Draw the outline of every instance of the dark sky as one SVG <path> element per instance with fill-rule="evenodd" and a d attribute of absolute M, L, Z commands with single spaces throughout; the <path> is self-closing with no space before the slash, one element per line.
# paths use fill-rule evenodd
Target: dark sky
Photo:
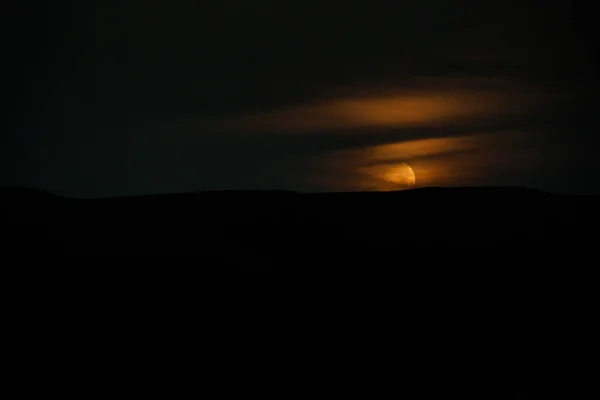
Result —
<path fill-rule="evenodd" d="M 594 39 L 597 30 L 592 5 L 582 1 L 552 3 L 540 0 L 500 1 L 252 1 L 131 0 L 55 1 L 11 0 L 9 32 L 5 37 L 9 71 L 5 94 L 13 99 L 0 149 L 3 164 L 0 184 L 25 185 L 68 196 L 87 197 L 189 191 L 205 189 L 388 190 L 407 186 L 394 177 L 407 162 L 415 172 L 417 186 L 520 185 L 564 193 L 600 193 L 600 172 Z"/>

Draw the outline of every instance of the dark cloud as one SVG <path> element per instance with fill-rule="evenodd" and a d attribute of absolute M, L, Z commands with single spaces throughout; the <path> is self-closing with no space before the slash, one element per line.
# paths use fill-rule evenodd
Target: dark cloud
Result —
<path fill-rule="evenodd" d="M 23 17 L 14 35 L 23 38 L 22 49 L 13 55 L 25 85 L 14 91 L 25 100 L 18 103 L 13 133 L 2 153 L 14 172 L 3 177 L 74 195 L 92 195 L 187 190 L 201 186 L 217 188 L 278 188 L 311 190 L 310 176 L 316 175 L 330 152 L 424 139 L 519 131 L 532 133 L 551 162 L 570 165 L 573 172 L 530 172 L 522 165 L 524 179 L 517 181 L 565 190 L 585 171 L 596 171 L 591 149 L 596 149 L 594 25 L 583 2 L 552 4 L 538 0 L 510 1 L 308 1 L 297 3 L 274 1 L 192 1 L 124 0 L 114 1 L 18 3 Z M 385 123 L 372 123 L 385 98 L 397 98 L 395 115 L 380 116 Z M 350 99 L 365 101 L 373 108 L 368 119 L 363 109 L 328 107 Z M 414 123 L 417 105 L 411 115 L 405 100 L 410 92 L 422 97 L 420 123 Z M 432 125 L 432 113 L 446 116 Z M 280 135 L 294 127 L 299 135 Z M 590 184 L 590 178 L 577 185 L 582 188 Z"/>
<path fill-rule="evenodd" d="M 359 2 L 306 2 L 296 6 L 269 1 L 247 2 L 190 2 L 126 1 L 115 3 L 98 3 L 85 14 L 90 21 L 80 33 L 87 39 L 70 39 L 74 52 L 71 66 L 72 74 L 63 84 L 74 86 L 86 100 L 91 98 L 116 114 L 126 105 L 140 113 L 218 114 L 278 107 L 305 102 L 338 88 L 376 82 L 410 85 L 416 75 L 509 77 L 516 79 L 568 79 L 574 67 L 558 68 L 556 63 L 578 64 L 582 50 L 573 46 L 575 32 L 568 24 L 568 11 L 537 1 L 509 2 L 401 2 L 381 1 Z"/>

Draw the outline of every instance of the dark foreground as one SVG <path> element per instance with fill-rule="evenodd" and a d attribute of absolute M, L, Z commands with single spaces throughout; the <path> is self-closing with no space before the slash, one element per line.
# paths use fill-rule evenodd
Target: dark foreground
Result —
<path fill-rule="evenodd" d="M 572 263 L 580 262 L 578 256 L 594 252 L 600 220 L 600 198 L 592 196 L 571 197 L 515 188 L 429 188 L 402 192 L 307 194 L 287 192 L 211 192 L 100 199 L 70 199 L 25 189 L 5 189 L 0 192 L 0 211 L 5 251 L 27 254 L 33 252 L 46 255 L 78 255 L 195 256 L 208 262 L 244 266 L 250 268 L 296 266 L 350 266 L 350 262 L 398 264 L 414 259 L 425 265 L 440 255 L 447 260 L 478 259 L 483 263 L 502 261 L 509 255 L 514 264 L 531 257 L 538 259 L 568 257 Z"/>
<path fill-rule="evenodd" d="M 89 200 L 75 200 L 23 189 L 4 189 L 1 193 L 3 283 L 10 291 L 8 310 L 16 310 L 20 336 L 36 354 L 62 347 L 35 345 L 43 338 L 67 339 L 68 345 L 88 349 L 95 359 L 107 359 L 113 370 L 126 353 L 151 369 L 158 344 L 168 336 L 169 351 L 187 355 L 195 348 L 218 349 L 218 355 L 202 377 L 225 380 L 220 389 L 246 395 L 258 393 L 267 397 L 314 397 L 315 393 L 350 394 L 365 398 L 385 397 L 391 390 L 407 399 L 559 399 L 592 397 L 593 370 L 597 289 L 599 198 L 562 196 L 521 189 L 433 188 L 389 193 L 302 194 L 283 192 L 213 192 Z M 271 271 L 288 273 L 292 280 L 209 283 L 200 274 L 215 271 Z M 195 369 L 178 361 L 163 365 L 178 365 L 176 376 L 195 374 Z M 62 256 L 170 256 L 143 258 L 84 258 L 68 260 Z M 233 365 L 241 371 L 235 382 L 218 372 Z M 85 343 L 87 329 L 94 334 L 93 346 Z M 7 279 L 6 271 L 19 271 L 19 279 Z M 204 349 L 201 356 L 192 356 L 195 365 L 207 357 Z M 165 388 L 170 398 L 178 385 Z M 67 336 L 59 327 L 79 333 Z"/>

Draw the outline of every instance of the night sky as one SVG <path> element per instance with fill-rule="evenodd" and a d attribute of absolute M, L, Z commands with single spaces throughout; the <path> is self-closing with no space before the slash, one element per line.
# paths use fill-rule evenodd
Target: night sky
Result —
<path fill-rule="evenodd" d="M 550 2 L 538 0 L 470 1 L 269 1 L 113 0 L 33 2 L 11 0 L 9 33 L 5 37 L 9 71 L 4 93 L 12 104 L 0 144 L 0 185 L 24 185 L 67 196 L 90 197 L 229 189 L 279 189 L 305 191 L 389 190 L 407 188 L 399 168 L 409 164 L 416 177 L 416 186 L 523 186 L 561 193 L 600 193 L 600 172 L 594 39 L 597 31 L 592 2 Z"/>

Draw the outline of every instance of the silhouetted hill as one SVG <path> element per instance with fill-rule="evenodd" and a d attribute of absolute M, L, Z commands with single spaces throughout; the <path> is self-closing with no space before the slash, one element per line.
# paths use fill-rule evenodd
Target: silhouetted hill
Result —
<path fill-rule="evenodd" d="M 7 187 L 0 187 L 0 198 L 3 203 L 10 201 L 14 201 L 18 199 L 23 200 L 42 198 L 46 199 L 57 196 L 45 191 L 25 187 L 15 186 L 11 186 Z"/>
<path fill-rule="evenodd" d="M 351 322 L 358 311 L 373 319 L 375 346 L 381 335 L 398 335 L 384 343 L 400 343 L 411 355 L 403 377 L 438 393 L 430 398 L 447 397 L 508 399 L 511 394 L 539 392 L 541 387 L 556 398 L 570 398 L 586 371 L 576 354 L 588 354 L 595 276 L 600 197 L 594 196 L 565 196 L 518 188 L 429 188 L 398 192 L 310 193 L 255 191 L 245 192 L 223 191 L 96 199 L 70 199 L 28 189 L 0 189 L 3 276 L 27 319 L 40 304 L 51 303 L 65 292 L 64 306 L 50 308 L 48 326 L 52 326 L 58 308 L 70 307 L 78 311 L 68 319 L 78 326 L 82 315 L 95 319 L 91 304 L 113 302 L 111 316 L 127 322 L 143 310 L 153 322 L 158 310 L 181 321 L 190 321 L 209 310 L 231 320 L 231 310 L 245 309 L 247 319 L 229 331 L 233 343 L 260 324 L 267 324 L 280 336 L 279 315 L 290 315 L 289 298 L 300 304 L 315 302 L 311 317 L 330 322 L 343 311 Z M 202 273 L 215 270 L 286 271 L 293 279 L 262 284 L 244 281 L 233 289 L 208 289 Z M 334 356 L 343 362 L 354 356 L 352 343 L 342 343 Z M 275 309 L 259 324 L 256 320 L 258 310 Z M 139 258 L 118 257 L 99 259 L 99 255 L 141 255 L 154 257 Z M 387 363 L 375 375 L 392 374 L 398 372 Z M 433 359 L 440 370 L 433 375 L 421 371 L 430 367 Z M 384 272 L 377 281 L 366 279 L 367 272 Z M 71 261 L 51 255 L 83 255 Z M 314 359 L 322 359 L 327 351 L 318 351 Z M 20 279 L 6 279 L 15 270 Z M 294 343 L 302 354 L 309 349 Z M 387 346 L 374 351 L 387 355 Z M 292 281 L 301 288 L 290 290 Z M 312 329 L 322 330 L 320 321 Z M 32 307 L 22 306 L 29 298 Z"/>
<path fill-rule="evenodd" d="M 595 196 L 566 196 L 519 188 L 428 188 L 394 192 L 300 193 L 281 191 L 224 191 L 92 199 L 71 199 L 23 188 L 2 188 L 0 193 L 3 228 L 7 236 L 12 236 L 4 250 L 29 252 L 36 248 L 46 254 L 86 255 L 195 255 L 212 262 L 250 266 L 295 264 L 344 263 L 358 260 L 387 263 L 417 256 L 423 262 L 435 255 L 446 254 L 448 260 L 467 260 L 475 251 L 486 249 L 489 261 L 507 258 L 509 254 L 521 258 L 546 256 L 550 253 L 570 254 L 573 258 L 594 244 L 599 223 L 599 198 Z"/>

